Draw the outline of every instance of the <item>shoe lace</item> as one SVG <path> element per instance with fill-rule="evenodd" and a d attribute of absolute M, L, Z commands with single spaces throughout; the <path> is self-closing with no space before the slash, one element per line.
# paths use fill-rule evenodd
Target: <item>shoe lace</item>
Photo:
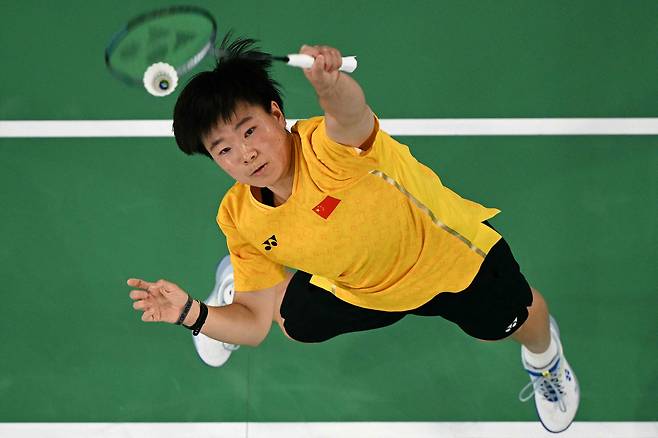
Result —
<path fill-rule="evenodd" d="M 544 399 L 550 402 L 557 403 L 559 410 L 566 413 L 566 404 L 564 400 L 565 395 L 565 391 L 560 372 L 559 360 L 551 369 L 543 371 L 539 373 L 528 371 L 531 376 L 531 381 L 519 392 L 519 401 L 525 402 L 532 398 L 536 393 L 540 393 Z"/>

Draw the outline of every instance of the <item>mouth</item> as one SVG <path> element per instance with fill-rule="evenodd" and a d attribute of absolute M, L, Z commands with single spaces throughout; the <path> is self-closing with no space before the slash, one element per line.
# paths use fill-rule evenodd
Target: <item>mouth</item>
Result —
<path fill-rule="evenodd" d="M 265 163 L 254 170 L 250 175 L 251 176 L 256 176 L 262 173 L 263 170 L 265 169 L 268 164 L 269 163 Z"/>

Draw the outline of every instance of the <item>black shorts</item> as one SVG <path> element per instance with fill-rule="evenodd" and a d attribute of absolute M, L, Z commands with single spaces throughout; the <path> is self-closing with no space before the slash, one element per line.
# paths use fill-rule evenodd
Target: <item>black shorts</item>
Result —
<path fill-rule="evenodd" d="M 498 340 L 508 337 L 524 323 L 528 316 L 527 308 L 532 304 L 532 292 L 518 265 L 506 241 L 501 238 L 491 249 L 471 284 L 464 290 L 458 293 L 439 293 L 430 301 L 418 308 L 409 311 L 391 312 L 368 309 L 356 306 L 341 300 L 329 292 L 310 283 L 311 274 L 299 270 L 295 273 L 289 284 L 281 306 L 281 316 L 285 319 L 284 327 L 291 338 L 303 342 L 321 342 L 341 334 L 378 328 L 393 324 L 407 315 L 440 316 L 456 324 L 469 335 L 482 340 Z"/>

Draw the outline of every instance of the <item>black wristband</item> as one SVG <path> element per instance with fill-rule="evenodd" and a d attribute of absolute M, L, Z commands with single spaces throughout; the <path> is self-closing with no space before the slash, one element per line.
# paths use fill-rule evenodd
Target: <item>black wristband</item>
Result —
<path fill-rule="evenodd" d="M 183 310 L 180 315 L 176 323 L 174 324 L 178 325 L 181 325 L 190 311 L 192 304 L 193 301 L 189 294 L 188 295 L 187 301 L 186 303 Z"/>
<path fill-rule="evenodd" d="M 208 309 L 205 303 L 197 300 L 200 306 L 200 312 L 198 317 L 195 323 L 191 326 L 183 326 L 193 331 L 193 337 L 198 335 L 206 320 L 208 313 Z"/>

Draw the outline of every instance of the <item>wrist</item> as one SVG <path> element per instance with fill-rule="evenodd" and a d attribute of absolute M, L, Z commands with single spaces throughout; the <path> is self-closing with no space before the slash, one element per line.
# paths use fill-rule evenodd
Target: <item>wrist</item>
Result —
<path fill-rule="evenodd" d="M 194 300 L 191 308 L 184 320 L 183 323 L 184 326 L 192 326 L 198 318 L 200 313 L 200 305 L 198 301 Z"/>
<path fill-rule="evenodd" d="M 313 86 L 317 95 L 318 99 L 327 99 L 329 100 L 337 98 L 338 86 L 338 80 L 340 77 L 340 73 L 333 82 L 326 82 L 315 84 L 314 82 Z"/>
<path fill-rule="evenodd" d="M 195 301 L 198 303 L 199 313 L 197 320 L 193 324 L 189 325 L 185 325 L 183 326 L 193 331 L 193 336 L 197 336 L 200 332 L 205 322 L 208 315 L 208 308 L 205 303 L 199 301 Z"/>

